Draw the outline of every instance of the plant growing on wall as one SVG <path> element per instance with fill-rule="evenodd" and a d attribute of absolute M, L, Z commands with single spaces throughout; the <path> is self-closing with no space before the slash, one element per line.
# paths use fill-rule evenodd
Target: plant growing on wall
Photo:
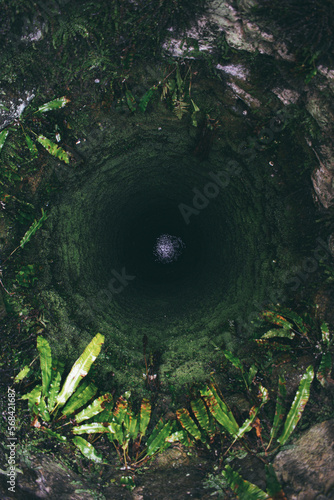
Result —
<path fill-rule="evenodd" d="M 303 318 L 293 311 L 286 309 L 280 312 L 273 310 L 262 311 L 261 316 L 265 321 L 275 325 L 265 333 L 255 340 L 260 346 L 267 346 L 268 349 L 277 350 L 283 349 L 285 350 L 301 348 L 304 344 L 312 348 L 316 357 L 320 357 L 320 362 L 316 373 L 316 377 L 322 386 L 326 387 L 334 382 L 331 378 L 332 364 L 333 336 L 327 323 L 323 322 L 319 325 L 310 317 Z M 298 340 L 298 345 L 294 345 L 296 340 Z"/>
<path fill-rule="evenodd" d="M 138 412 L 132 410 L 129 392 L 118 398 L 115 404 L 109 392 L 96 398 L 97 387 L 85 378 L 101 350 L 104 338 L 101 334 L 97 334 L 74 364 L 70 372 L 62 384 L 63 364 L 52 358 L 50 346 L 44 337 L 37 337 L 37 348 L 39 352 L 41 375 L 41 381 L 27 394 L 23 395 L 22 399 L 27 400 L 32 416 L 32 425 L 52 438 L 62 442 L 71 441 L 86 458 L 100 464 L 108 464 L 94 444 L 104 435 L 114 446 L 121 462 L 125 468 L 133 471 L 176 442 L 189 446 L 201 442 L 209 449 L 217 436 L 225 436 L 228 446 L 224 458 L 236 442 L 240 442 L 247 452 L 258 453 L 243 438 L 254 428 L 267 452 L 274 440 L 279 448 L 288 442 L 303 412 L 310 395 L 310 388 L 314 375 L 313 367 L 309 366 L 302 378 L 289 411 L 284 422 L 286 393 L 284 379 L 280 377 L 276 405 L 276 410 L 268 441 L 264 444 L 263 431 L 259 417 L 261 409 L 269 400 L 268 392 L 261 384 L 257 385 L 257 403 L 249 410 L 249 417 L 240 425 L 222 397 L 213 381 L 199 389 L 198 397 L 190 402 L 191 412 L 183 407 L 176 412 L 177 421 L 164 422 L 161 418 L 152 432 L 148 433 L 151 416 L 151 405 L 148 399 L 143 399 Z M 246 481 L 228 465 L 222 472 L 222 485 L 228 485 L 240 499 L 265 498 L 276 488 L 277 498 L 285 498 L 271 466 L 267 464 L 267 492 L 262 491 L 256 486 Z M 246 388 L 253 383 L 246 375 L 241 361 L 229 351 L 224 351 L 226 357 L 244 373 Z M 25 366 L 15 378 L 15 382 L 20 382 L 29 374 L 30 366 Z M 133 478 L 125 475 L 120 482 L 131 490 L 134 486 Z M 214 481 L 219 486 L 219 476 Z M 280 437 L 276 438 L 282 425 Z"/>
<path fill-rule="evenodd" d="M 228 487 L 242 500 L 273 498 L 282 499 L 286 498 L 277 479 L 272 465 L 262 458 L 258 453 L 257 447 L 250 447 L 250 441 L 244 439 L 246 434 L 255 429 L 256 435 L 260 440 L 266 457 L 273 441 L 277 442 L 274 452 L 289 441 L 301 417 L 310 395 L 310 389 L 314 376 L 313 366 L 309 366 L 303 375 L 287 416 L 285 411 L 286 399 L 286 383 L 283 376 L 279 378 L 277 397 L 275 412 L 269 435 L 264 432 L 259 415 L 262 408 L 269 400 L 268 391 L 260 384 L 258 388 L 259 403 L 253 406 L 249 412 L 249 418 L 239 425 L 235 417 L 224 401 L 219 396 L 214 383 L 209 384 L 206 388 L 200 390 L 200 397 L 191 403 L 192 416 L 187 409 L 178 410 L 177 418 L 192 440 L 196 442 L 201 441 L 208 445 L 208 441 L 212 442 L 218 433 L 224 433 L 228 441 L 228 447 L 224 454 L 223 461 L 227 463 L 227 456 L 234 444 L 239 441 L 245 449 L 246 453 L 258 454 L 259 458 L 266 463 L 267 491 L 263 491 L 255 485 L 245 480 L 227 464 L 219 477 L 212 475 L 207 481 L 207 487 L 214 487 L 218 494 L 224 495 L 223 491 Z M 254 371 L 251 367 L 248 377 L 240 359 L 228 351 L 223 351 L 227 358 L 242 374 L 248 392 L 250 388 L 252 375 Z M 281 429 L 280 437 L 276 437 Z"/>
<path fill-rule="evenodd" d="M 22 238 L 19 245 L 17 246 L 5 260 L 3 263 L 4 265 L 8 260 L 19 248 L 23 248 L 30 240 L 35 233 L 40 229 L 43 223 L 47 219 L 47 215 L 42 208 L 42 215 L 40 219 L 33 222 Z M 27 288 L 34 284 L 37 279 L 34 275 L 35 274 L 34 265 L 30 264 L 18 270 L 16 274 L 16 282 L 20 285 Z M 0 265 L 0 283 L 5 292 L 10 295 L 8 291 L 5 287 L 2 281 L 2 268 Z"/>
<path fill-rule="evenodd" d="M 144 95 L 139 99 L 138 103 L 130 90 L 126 86 L 125 95 L 125 101 L 131 112 L 135 113 L 138 109 L 143 113 L 145 112 L 149 103 L 156 93 L 159 88 L 161 92 L 160 98 L 173 112 L 180 121 L 189 110 L 189 105 L 192 112 L 191 117 L 192 125 L 197 127 L 200 113 L 200 109 L 196 104 L 191 97 L 192 75 L 191 67 L 189 65 L 182 77 L 180 67 L 177 61 L 173 68 L 163 79 L 146 91 Z"/>
<path fill-rule="evenodd" d="M 249 418 L 245 420 L 242 426 L 238 424 L 235 417 L 222 398 L 219 397 L 215 384 L 211 383 L 204 388 L 200 390 L 200 397 L 191 403 L 191 407 L 195 420 L 186 409 L 177 410 L 177 417 L 182 426 L 189 434 L 193 440 L 198 441 L 206 442 L 208 437 L 211 440 L 219 432 L 227 433 L 231 442 L 228 450 L 232 447 L 235 442 L 243 439 L 246 433 L 255 428 L 260 437 L 262 434 L 260 421 L 257 416 L 262 408 L 269 400 L 268 391 L 260 384 L 258 388 L 258 395 L 259 403 L 253 406 L 249 412 Z M 300 383 L 293 402 L 285 421 L 283 430 L 277 441 L 278 447 L 286 444 L 300 419 L 310 395 L 310 387 L 314 377 L 314 371 L 312 366 L 309 366 L 303 376 Z M 269 443 L 265 449 L 268 450 L 279 429 L 283 423 L 285 414 L 283 410 L 286 398 L 285 381 L 282 376 L 279 381 L 279 385 L 275 415 L 271 430 Z"/>
<path fill-rule="evenodd" d="M 257 486 L 243 479 L 239 472 L 234 471 L 228 464 L 222 472 L 222 476 L 225 480 L 230 489 L 231 489 L 238 499 L 243 500 L 267 500 L 271 499 L 276 500 L 287 500 L 280 484 L 277 479 L 273 466 L 270 464 L 266 466 L 266 479 L 267 487 L 266 492 Z"/>
<path fill-rule="evenodd" d="M 33 117 L 37 120 L 43 113 L 64 107 L 70 100 L 64 96 L 41 105 L 33 114 L 26 109 L 20 117 L 14 120 L 12 124 L 8 125 L 5 129 L 0 132 L 0 153 L 7 139 L 12 134 L 21 134 L 24 140 L 32 158 L 36 158 L 38 155 L 38 150 L 36 144 L 36 142 L 40 144 L 54 157 L 67 163 L 69 163 L 70 159 L 69 154 L 56 144 L 41 134 L 36 133 L 27 123 L 28 119 Z M 15 170 L 15 165 L 10 164 L 9 167 Z M 57 135 L 55 139 L 59 139 Z"/>
<path fill-rule="evenodd" d="M 147 461 L 155 454 L 164 450 L 174 442 L 180 440 L 186 442 L 186 436 L 183 431 L 177 430 L 175 424 L 171 422 L 164 422 L 161 418 L 143 446 L 142 441 L 146 435 L 151 415 L 151 405 L 148 399 L 143 399 L 138 415 L 132 411 L 129 399 L 131 393 L 126 393 L 117 400 L 114 405 L 112 395 L 108 393 L 94 399 L 98 390 L 94 383 L 84 379 L 101 350 L 104 338 L 99 332 L 92 340 L 74 364 L 62 385 L 61 385 L 64 366 L 61 362 L 52 358 L 50 345 L 46 339 L 40 336 L 37 339 L 37 348 L 39 352 L 41 375 L 41 382 L 34 387 L 29 393 L 22 396 L 22 400 L 27 400 L 29 409 L 32 415 L 32 426 L 63 443 L 69 439 L 76 445 L 85 457 L 97 463 L 106 463 L 101 454 L 94 447 L 90 441 L 98 439 L 102 434 L 106 434 L 110 442 L 114 444 L 120 459 L 126 467 L 137 467 Z M 30 366 L 26 365 L 15 378 L 16 383 L 21 381 L 30 373 Z M 64 434 L 64 429 L 66 425 L 71 425 L 71 433 Z M 88 440 L 81 436 L 88 436 Z"/>
<path fill-rule="evenodd" d="M 64 367 L 62 363 L 52 358 L 50 345 L 46 339 L 40 336 L 37 339 L 37 348 L 39 352 L 41 375 L 41 383 L 37 384 L 29 393 L 22 396 L 23 400 L 28 400 L 28 406 L 33 418 L 33 426 L 62 441 L 66 441 L 67 437 L 58 433 L 62 426 L 60 421 L 86 405 L 96 395 L 97 387 L 91 382 L 83 381 L 101 350 L 104 338 L 101 334 L 97 334 L 88 345 L 80 357 L 76 361 L 62 386 L 61 385 L 62 375 Z M 75 416 L 74 421 L 80 422 L 97 414 L 103 410 L 105 403 L 111 400 L 111 395 L 107 393 L 93 401 L 90 406 Z M 88 442 L 84 453 L 93 460 L 99 460 L 98 455 Z M 21 381 L 29 372 L 29 367 L 25 366 L 15 378 L 15 382 Z"/>

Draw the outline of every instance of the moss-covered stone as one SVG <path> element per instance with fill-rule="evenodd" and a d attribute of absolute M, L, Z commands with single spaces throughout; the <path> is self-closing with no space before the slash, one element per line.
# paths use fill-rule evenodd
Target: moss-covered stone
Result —
<path fill-rule="evenodd" d="M 283 114 L 278 119 L 276 109 L 265 111 L 262 123 L 269 125 L 255 134 L 259 117 L 251 115 L 248 121 L 223 106 L 225 96 L 219 81 L 200 78 L 193 83 L 194 99 L 202 111 L 214 106 L 215 119 L 204 119 L 198 129 L 192 126 L 190 116 L 180 119 L 155 100 L 145 114 L 128 114 L 122 106 L 108 116 L 100 116 L 99 126 L 93 126 L 77 148 L 82 161 L 74 170 L 67 169 L 64 189 L 53 203 L 48 221 L 50 238 L 45 238 L 39 253 L 44 258 L 45 278 L 40 280 L 41 295 L 50 309 L 49 337 L 58 356 L 68 355 L 72 362 L 97 330 L 106 336 L 106 351 L 100 373 L 102 379 L 113 374 L 118 385 L 137 390 L 143 390 L 145 368 L 143 338 L 147 337 L 147 360 L 151 356 L 151 370 L 160 377 L 162 387 L 177 386 L 204 380 L 213 368 L 219 364 L 220 354 L 212 349 L 212 341 L 221 346 L 229 322 L 236 321 L 236 332 L 232 341 L 236 344 L 246 335 L 250 320 L 269 302 L 278 302 L 289 295 L 287 272 L 302 256 L 299 240 L 294 231 L 299 224 L 299 208 L 292 198 L 286 201 L 295 188 L 290 179 L 286 179 L 280 159 L 289 156 L 289 169 L 298 168 L 303 149 L 293 144 L 295 153 L 291 156 L 292 145 L 285 129 Z M 165 232 L 181 236 L 186 245 L 185 258 L 170 268 L 162 268 L 153 261 L 153 239 Z M 312 225 L 310 220 L 301 232 L 305 235 Z M 226 93 L 226 102 L 233 102 L 232 94 Z M 206 95 L 207 86 L 214 91 Z"/>

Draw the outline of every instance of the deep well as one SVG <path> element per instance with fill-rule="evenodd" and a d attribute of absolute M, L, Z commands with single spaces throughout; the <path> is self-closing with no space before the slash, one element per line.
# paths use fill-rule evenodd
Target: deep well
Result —
<path fill-rule="evenodd" d="M 42 295 L 52 312 L 49 336 L 56 354 L 63 357 L 66 352 L 72 362 L 96 332 L 104 333 L 106 340 L 99 373 L 129 389 L 143 387 L 145 367 L 143 353 L 146 342 L 147 359 L 165 387 L 170 383 L 180 386 L 188 382 L 203 380 L 219 361 L 221 354 L 212 346 L 238 344 L 250 335 L 250 328 L 246 326 L 267 303 L 284 301 L 292 290 L 293 265 L 302 259 L 300 242 L 303 238 L 303 254 L 307 253 L 307 236 L 311 223 L 310 194 L 303 194 L 303 208 L 293 176 L 288 180 L 283 170 L 288 160 L 290 173 L 297 169 L 305 154 L 288 132 L 289 115 L 274 109 L 268 112 L 265 131 L 254 128 L 254 118 L 236 112 L 228 98 L 225 106 L 217 99 L 218 119 L 205 121 L 197 129 L 187 120 L 179 120 L 160 103 L 141 115 L 131 115 L 123 109 L 103 118 L 87 132 L 87 139 L 76 146 L 83 161 L 74 169 L 60 170 L 65 187 L 54 202 L 50 211 L 48 230 L 50 238 L 44 238 L 40 252 L 46 266 Z M 180 238 L 184 245 L 177 260 L 169 263 L 159 262 L 153 252 L 158 237 L 165 234 Z M 251 136 L 257 141 L 255 149 L 245 145 Z"/>

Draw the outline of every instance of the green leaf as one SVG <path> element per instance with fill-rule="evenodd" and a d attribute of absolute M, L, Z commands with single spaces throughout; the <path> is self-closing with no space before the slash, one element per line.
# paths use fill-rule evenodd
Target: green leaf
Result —
<path fill-rule="evenodd" d="M 106 402 L 108 402 L 109 403 L 112 399 L 112 395 L 108 393 L 107 393 L 102 396 L 94 400 L 92 404 L 91 404 L 80 412 L 75 417 L 76 422 L 79 423 L 94 416 L 103 411 Z"/>
<path fill-rule="evenodd" d="M 181 120 L 186 113 L 188 112 L 187 107 L 190 105 L 183 100 L 183 96 L 180 96 L 180 99 L 174 101 L 174 107 L 173 111 L 179 120 Z"/>
<path fill-rule="evenodd" d="M 46 403 L 44 397 L 41 396 L 39 401 L 38 404 L 38 412 L 45 422 L 49 422 L 50 421 L 50 417 L 49 413 L 47 409 Z"/>
<path fill-rule="evenodd" d="M 262 317 L 267 320 L 276 325 L 286 329 L 292 329 L 293 325 L 282 316 L 279 314 L 273 311 L 267 310 L 268 311 L 263 311 L 261 314 Z"/>
<path fill-rule="evenodd" d="M 128 435 L 129 439 L 135 440 L 137 438 L 139 431 L 139 421 L 138 417 L 131 415 L 129 420 L 128 431 Z"/>
<path fill-rule="evenodd" d="M 197 119 L 197 115 L 200 110 L 198 106 L 196 105 L 192 99 L 191 98 L 192 105 L 193 103 L 194 110 L 191 116 L 192 121 L 192 125 L 196 127 L 197 127 L 198 123 Z"/>
<path fill-rule="evenodd" d="M 330 376 L 332 369 L 332 358 L 331 354 L 328 352 L 324 354 L 323 353 L 321 360 L 319 368 L 317 372 L 316 376 L 318 380 L 324 388 L 326 386 L 331 377 Z"/>
<path fill-rule="evenodd" d="M 50 436 L 57 439 L 58 441 L 62 442 L 66 442 L 67 440 L 68 439 L 64 436 L 52 431 L 51 430 L 47 428 L 42 426 L 41 428 L 43 432 L 47 433 Z"/>
<path fill-rule="evenodd" d="M 188 438 L 187 432 L 186 432 L 182 430 L 174 432 L 167 437 L 166 440 L 168 443 L 172 443 L 179 442 L 182 444 L 188 445 L 187 436 Z"/>
<path fill-rule="evenodd" d="M 200 108 L 196 105 L 192 99 L 191 98 L 192 105 L 193 103 L 194 111 L 195 112 L 199 112 L 200 110 Z"/>
<path fill-rule="evenodd" d="M 290 310 L 288 310 L 284 312 L 284 315 L 288 318 L 293 321 L 298 328 L 301 333 L 306 334 L 307 334 L 307 329 L 303 320 L 298 314 Z"/>
<path fill-rule="evenodd" d="M 60 393 L 57 398 L 57 404 L 63 405 L 73 393 L 83 377 L 85 377 L 89 371 L 93 363 L 101 351 L 101 347 L 104 342 L 104 336 L 98 333 L 92 340 L 89 344 L 85 349 L 83 353 L 78 359 L 73 366 L 68 376 Z"/>
<path fill-rule="evenodd" d="M 44 136 L 42 135 L 41 135 L 37 137 L 37 141 L 53 156 L 63 161 L 67 164 L 69 164 L 70 158 L 69 154 L 61 148 L 56 144 L 51 141 Z"/>
<path fill-rule="evenodd" d="M 228 350 L 223 350 L 223 353 L 228 360 L 232 363 L 234 367 L 238 369 L 241 373 L 247 389 L 248 391 L 248 384 L 246 379 L 244 375 L 244 368 L 242 363 L 238 357 L 233 355 L 233 353 Z"/>
<path fill-rule="evenodd" d="M 29 242 L 32 236 L 36 233 L 38 229 L 40 229 L 43 223 L 47 218 L 47 214 L 45 213 L 43 209 L 41 209 L 42 213 L 42 214 L 41 218 L 37 221 L 37 220 L 34 221 L 30 227 L 26 232 L 20 242 L 20 246 L 22 249 L 25 245 L 25 244 Z"/>
<path fill-rule="evenodd" d="M 164 427 L 165 423 L 161 417 L 159 421 L 157 424 L 150 435 L 149 436 L 146 443 L 146 446 L 150 446 L 150 445 L 158 435 L 162 428 Z"/>
<path fill-rule="evenodd" d="M 26 377 L 30 370 L 29 366 L 27 364 L 18 374 L 15 378 L 14 381 L 14 383 L 17 383 L 22 380 Z"/>
<path fill-rule="evenodd" d="M 248 385 L 249 387 L 252 383 L 258 371 L 258 369 L 256 365 L 254 364 L 250 366 L 249 372 L 247 377 L 248 381 Z"/>
<path fill-rule="evenodd" d="M 84 456 L 89 459 L 96 463 L 102 463 L 103 461 L 102 454 L 98 453 L 92 445 L 87 441 L 79 436 L 75 436 L 77 437 L 73 438 L 73 442 L 79 449 Z"/>
<path fill-rule="evenodd" d="M 202 441 L 202 436 L 200 431 L 198 427 L 191 417 L 187 409 L 184 408 L 182 409 L 177 410 L 176 414 L 179 421 L 184 429 L 186 429 L 189 434 L 197 440 L 201 439 Z"/>
<path fill-rule="evenodd" d="M 35 415 L 40 415 L 44 421 L 50 421 L 50 416 L 47 410 L 45 400 L 42 396 L 42 386 L 38 385 L 29 393 L 22 396 L 22 400 L 28 399 L 28 406 L 31 413 Z"/>
<path fill-rule="evenodd" d="M 27 399 L 28 401 L 28 406 L 31 413 L 38 414 L 38 406 L 40 402 L 41 397 L 42 387 L 41 385 L 37 385 L 32 391 L 24 395 L 23 395 L 21 399 L 23 400 Z"/>
<path fill-rule="evenodd" d="M 95 395 L 97 391 L 97 387 L 92 383 L 87 382 L 89 381 L 84 381 L 78 388 L 69 400 L 63 409 L 62 412 L 63 415 L 70 415 L 83 406 Z"/>
<path fill-rule="evenodd" d="M 6 139 L 9 133 L 9 131 L 10 130 L 6 129 L 0 132 L 0 152 L 3 147 Z"/>
<path fill-rule="evenodd" d="M 25 134 L 25 137 L 27 145 L 32 157 L 35 158 L 38 156 L 38 151 L 36 146 L 32 140 L 29 136 Z"/>
<path fill-rule="evenodd" d="M 328 324 L 324 322 L 321 326 L 322 337 L 322 341 L 325 346 L 329 347 L 330 343 L 330 333 L 329 329 Z"/>
<path fill-rule="evenodd" d="M 224 402 L 220 399 L 215 389 L 212 384 L 205 389 L 201 390 L 200 393 L 207 405 L 207 406 L 214 417 L 234 438 L 238 435 L 239 427 L 232 413 L 228 408 Z"/>
<path fill-rule="evenodd" d="M 116 422 L 110 422 L 108 426 L 108 432 L 109 430 L 108 437 L 111 442 L 112 442 L 116 440 L 118 443 L 123 444 L 124 440 L 124 436 L 122 424 L 120 424 Z"/>
<path fill-rule="evenodd" d="M 63 363 L 58 360 L 54 360 L 52 369 L 52 373 L 53 373 L 50 385 L 48 399 L 48 409 L 52 412 L 56 403 L 56 399 L 59 393 L 61 381 L 61 379 L 64 369 L 64 363 Z"/>
<path fill-rule="evenodd" d="M 105 408 L 102 412 L 97 414 L 94 418 L 94 421 L 97 422 L 111 422 L 113 417 L 113 409 L 114 405 L 113 402 L 109 402 L 111 403 L 105 403 Z"/>
<path fill-rule="evenodd" d="M 279 376 L 278 389 L 276 404 L 275 414 L 272 428 L 270 433 L 271 439 L 274 439 L 277 433 L 283 422 L 285 411 L 286 390 L 286 384 L 285 380 L 283 376 Z"/>
<path fill-rule="evenodd" d="M 250 414 L 250 418 L 246 420 L 240 428 L 236 436 L 235 435 L 235 440 L 242 438 L 245 433 L 249 432 L 253 428 L 252 425 L 259 411 L 263 405 L 267 402 L 269 398 L 267 389 L 260 385 L 261 402 L 260 406 L 257 407 L 253 406 L 250 411 L 249 414 Z"/>
<path fill-rule="evenodd" d="M 131 424 L 132 419 L 134 418 L 134 414 L 132 411 L 130 401 L 128 401 L 128 404 L 126 412 L 124 416 L 124 422 L 125 432 L 127 436 L 129 432 L 129 428 Z"/>
<path fill-rule="evenodd" d="M 131 92 L 132 91 L 126 90 L 125 92 L 127 104 L 131 112 L 135 112 L 136 110 L 136 101 L 134 97 Z"/>
<path fill-rule="evenodd" d="M 146 452 L 146 456 L 150 456 L 159 451 L 161 452 L 169 446 L 170 446 L 170 443 L 168 443 L 167 438 L 170 436 L 172 424 L 170 421 L 164 425 L 155 437 L 150 443 L 147 447 Z"/>
<path fill-rule="evenodd" d="M 126 416 L 128 405 L 128 401 L 122 396 L 117 400 L 113 414 L 114 418 L 114 419 L 118 424 L 122 424 L 124 421 Z"/>
<path fill-rule="evenodd" d="M 46 339 L 38 335 L 37 340 L 37 348 L 39 352 L 40 356 L 40 361 L 42 380 L 42 395 L 46 396 L 50 385 L 52 374 L 52 358 L 50 345 Z"/>
<path fill-rule="evenodd" d="M 198 399 L 193 401 L 191 401 L 191 407 L 194 414 L 196 418 L 203 430 L 205 430 L 208 435 L 210 439 L 213 438 L 216 432 L 214 425 L 212 425 L 212 423 L 209 418 L 206 407 L 202 399 Z"/>
<path fill-rule="evenodd" d="M 136 486 L 134 482 L 132 477 L 130 476 L 122 476 L 120 480 L 120 484 L 126 488 L 127 490 L 132 491 Z"/>
<path fill-rule="evenodd" d="M 287 442 L 301 417 L 310 394 L 310 387 L 314 377 L 314 371 L 312 366 L 309 366 L 306 371 L 301 380 L 300 384 L 286 420 L 282 434 L 278 440 L 278 441 L 282 446 Z"/>
<path fill-rule="evenodd" d="M 222 472 L 222 474 L 229 484 L 230 487 L 239 500 L 268 500 L 268 494 L 255 485 L 245 480 L 236 472 L 235 472 L 228 464 Z"/>
<path fill-rule="evenodd" d="M 209 388 L 214 396 L 216 400 L 222 409 L 227 412 L 228 415 L 230 419 L 234 424 L 237 428 L 238 426 L 238 425 L 232 413 L 227 406 L 219 396 L 216 388 L 213 381 L 209 384 Z"/>
<path fill-rule="evenodd" d="M 276 474 L 274 468 L 272 464 L 265 465 L 266 476 L 266 480 L 267 492 L 269 496 L 270 497 L 274 500 L 287 500 L 282 489 L 282 487 L 279 482 L 276 476 Z"/>
<path fill-rule="evenodd" d="M 151 412 L 151 405 L 148 399 L 143 399 L 141 404 L 140 417 L 140 424 L 139 431 L 142 437 L 143 436 L 144 436 L 146 432 L 150 420 Z"/>
<path fill-rule="evenodd" d="M 242 363 L 239 358 L 235 356 L 228 350 L 223 350 L 223 353 L 228 360 L 238 369 L 243 373 L 244 373 L 244 369 Z"/>
<path fill-rule="evenodd" d="M 97 422 L 93 422 L 91 423 L 84 424 L 82 425 L 77 427 L 73 427 L 72 431 L 74 435 L 75 434 L 87 434 L 104 433 L 111 432 L 107 423 L 105 424 Z"/>
<path fill-rule="evenodd" d="M 38 112 L 43 113 L 52 110 L 61 108 L 65 106 L 71 100 L 64 96 L 59 98 L 58 98 L 46 103 L 39 107 L 36 113 Z"/>
<path fill-rule="evenodd" d="M 156 86 L 154 86 L 148 90 L 140 100 L 138 106 L 140 110 L 144 113 L 150 100 L 154 94 L 156 90 Z"/>
<path fill-rule="evenodd" d="M 268 331 L 260 338 L 264 339 L 273 338 L 277 337 L 293 339 L 295 335 L 295 331 L 294 333 L 290 328 L 284 328 L 286 327 L 282 328 L 275 328 Z"/>

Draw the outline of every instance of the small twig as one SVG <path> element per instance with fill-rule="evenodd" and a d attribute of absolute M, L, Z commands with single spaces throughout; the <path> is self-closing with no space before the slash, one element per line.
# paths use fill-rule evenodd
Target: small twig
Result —
<path fill-rule="evenodd" d="M 8 291 L 3 284 L 2 280 L 1 279 L 0 277 L 0 283 L 2 287 L 8 295 L 14 295 L 14 292 L 11 293 L 9 292 Z"/>
<path fill-rule="evenodd" d="M 11 256 L 20 248 L 20 245 L 16 247 L 5 260 L 3 263 L 4 264 L 8 261 Z"/>
<path fill-rule="evenodd" d="M 39 358 L 39 354 L 38 357 L 37 355 L 29 365 L 30 368 L 34 362 Z"/>

